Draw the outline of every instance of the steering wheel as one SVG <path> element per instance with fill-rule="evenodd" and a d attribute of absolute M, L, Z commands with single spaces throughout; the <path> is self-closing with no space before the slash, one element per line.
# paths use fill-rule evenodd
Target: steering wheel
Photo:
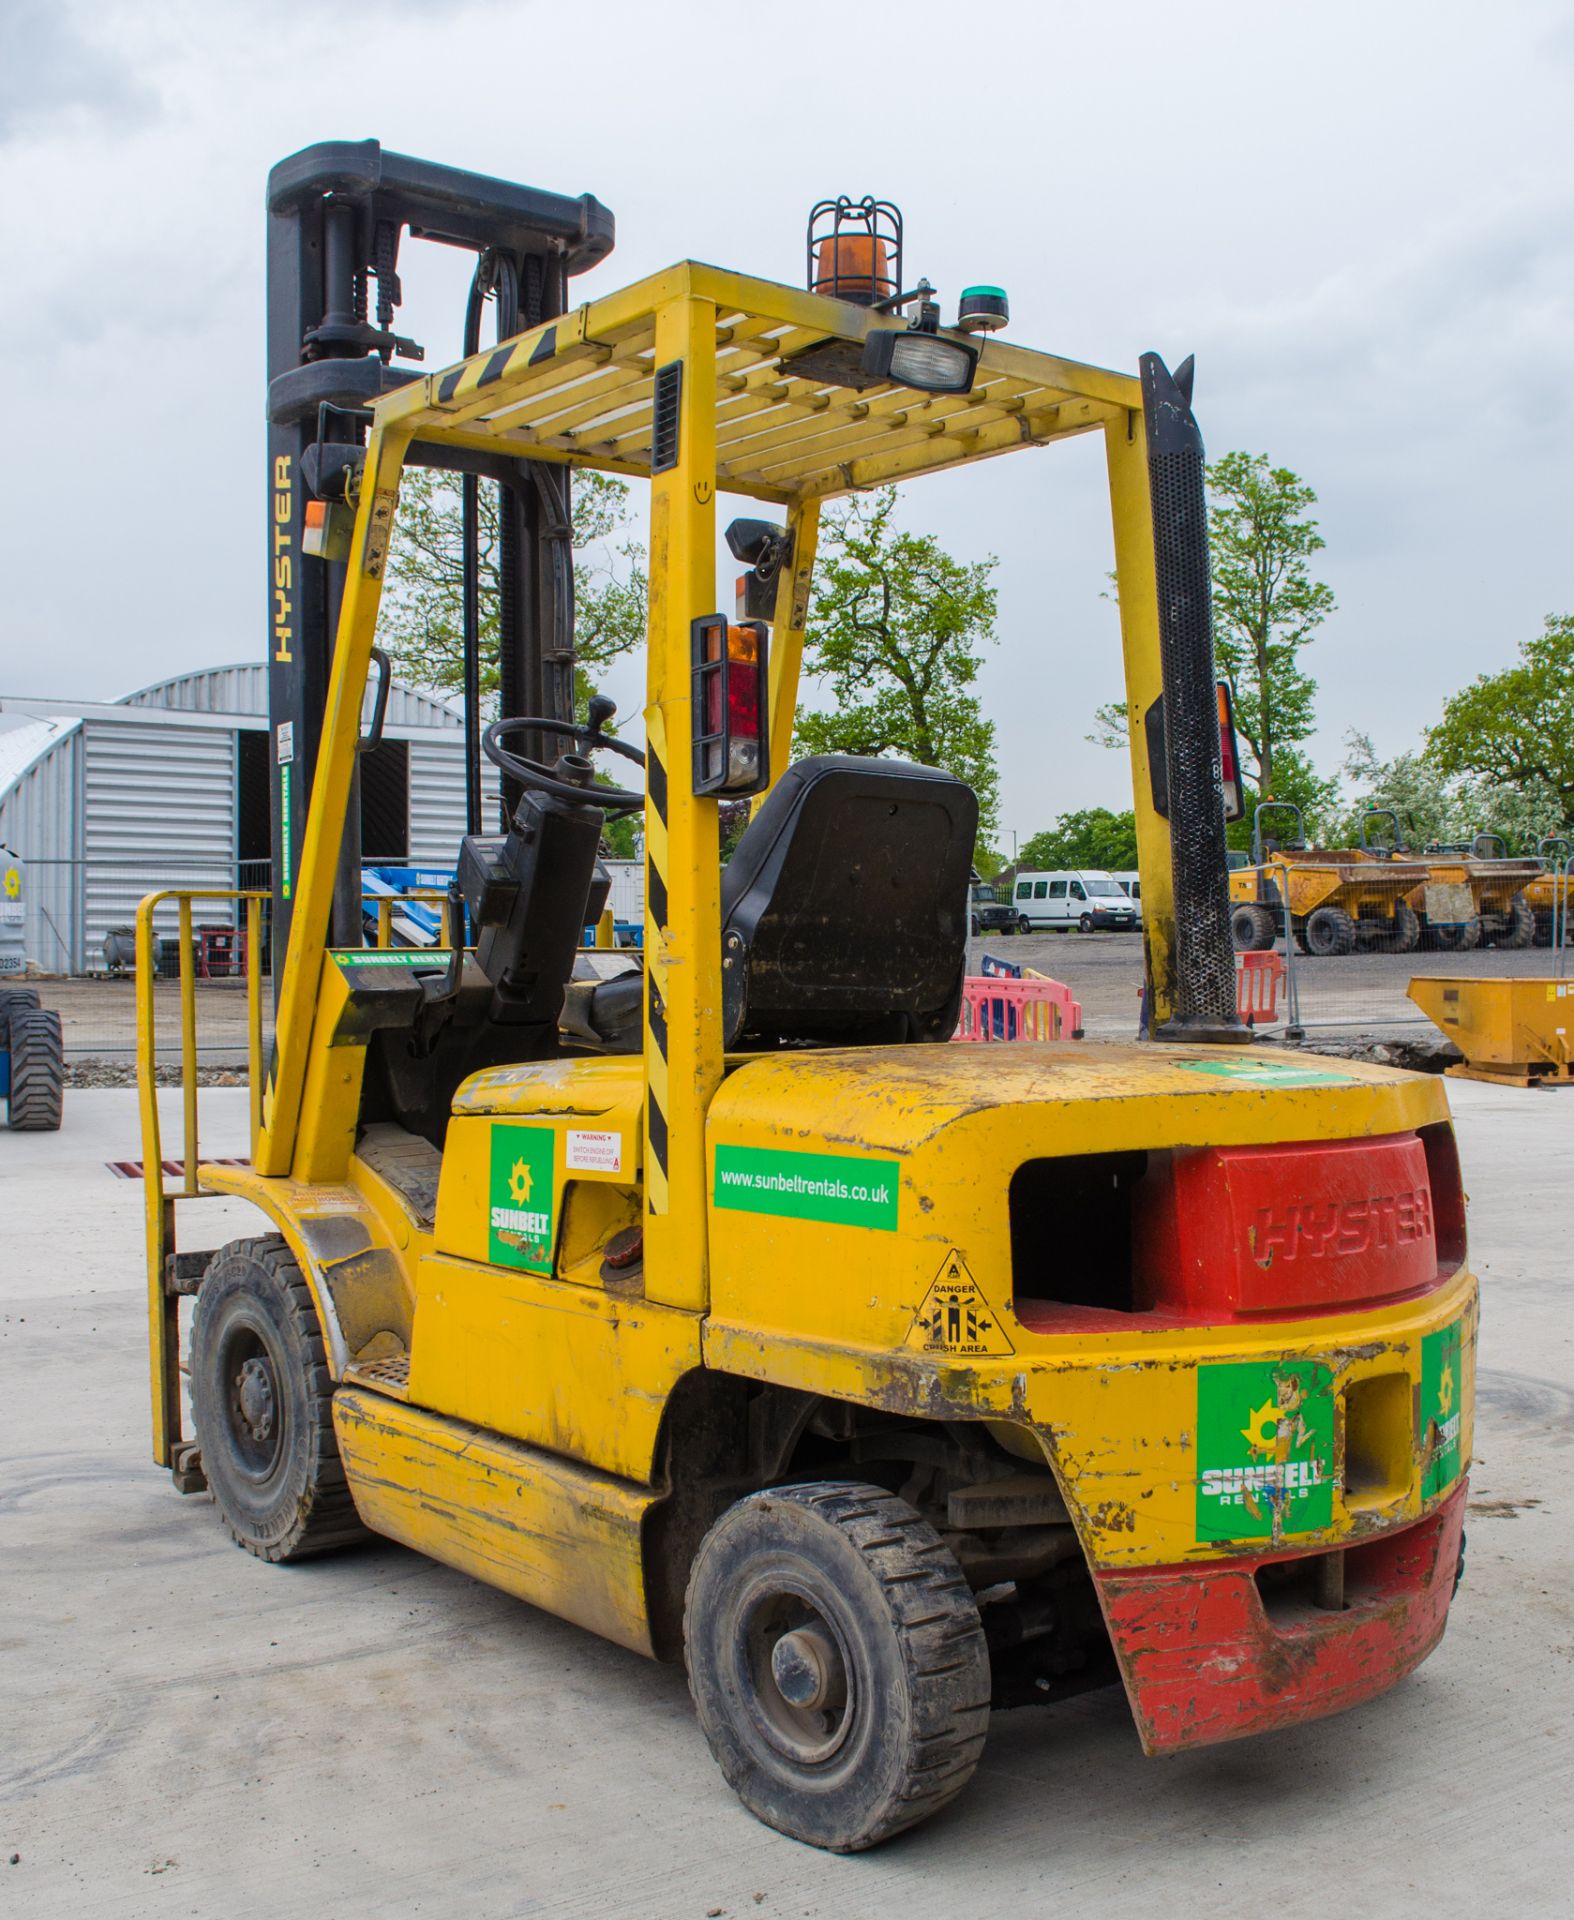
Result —
<path fill-rule="evenodd" d="M 579 724 L 540 717 L 516 716 L 491 723 L 484 731 L 482 745 L 487 758 L 522 787 L 541 791 L 575 804 L 596 806 L 615 816 L 643 809 L 645 793 L 624 788 L 595 786 L 592 782 L 589 754 L 603 749 L 615 752 L 643 769 L 646 756 L 637 748 L 600 730 L 615 711 L 609 700 L 598 714 L 603 703 L 599 698 L 593 702 L 590 724 Z M 532 730 L 572 740 L 582 751 L 563 756 L 576 772 L 583 770 L 582 782 L 561 778 L 553 768 L 509 750 L 500 743 L 504 734 Z"/>

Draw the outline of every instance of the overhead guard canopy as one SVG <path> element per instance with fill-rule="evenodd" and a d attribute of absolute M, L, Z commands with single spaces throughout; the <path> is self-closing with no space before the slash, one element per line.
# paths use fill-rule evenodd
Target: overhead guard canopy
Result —
<path fill-rule="evenodd" d="M 845 302 L 686 261 L 402 388 L 376 404 L 376 424 L 432 442 L 648 477 L 652 470 L 656 417 L 656 311 L 676 299 L 710 302 L 716 311 L 715 417 L 718 489 L 785 503 L 849 492 L 1087 431 L 1142 405 L 1138 379 L 992 340 L 985 343 L 971 393 L 930 396 L 889 382 L 857 386 L 859 349 L 869 331 L 903 323 Z"/>

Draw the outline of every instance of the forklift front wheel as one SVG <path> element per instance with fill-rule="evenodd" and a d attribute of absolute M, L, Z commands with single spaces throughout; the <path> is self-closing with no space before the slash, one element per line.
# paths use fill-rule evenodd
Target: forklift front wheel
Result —
<path fill-rule="evenodd" d="M 275 1235 L 232 1242 L 216 1254 L 204 1274 L 193 1315 L 190 1372 L 193 1417 L 203 1471 L 235 1542 L 270 1562 L 296 1561 L 364 1538 L 338 1453 L 331 1413 L 333 1387 L 320 1328 L 305 1280 L 282 1238 Z"/>
<path fill-rule="evenodd" d="M 794 1838 L 841 1853 L 868 1848 L 935 1813 L 963 1789 L 978 1763 L 987 1727 L 991 1689 L 989 1657 L 977 1607 L 958 1563 L 930 1525 L 907 1503 L 876 1486 L 853 1482 L 824 1482 L 775 1488 L 747 1497 L 726 1511 L 703 1540 L 691 1572 L 685 1610 L 685 1651 L 692 1697 L 707 1740 L 727 1782 L 758 1818 Z"/>

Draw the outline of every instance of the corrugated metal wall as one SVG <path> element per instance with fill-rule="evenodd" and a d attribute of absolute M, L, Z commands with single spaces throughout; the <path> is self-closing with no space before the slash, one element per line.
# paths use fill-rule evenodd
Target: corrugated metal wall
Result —
<path fill-rule="evenodd" d="M 98 966 L 105 933 L 113 926 L 131 925 L 139 899 L 156 886 L 229 888 L 235 885 L 236 737 L 228 727 L 89 720 L 83 725 L 82 854 L 85 865 L 81 965 Z M 233 918 L 227 906 L 198 916 L 222 923 Z"/>
<path fill-rule="evenodd" d="M 60 735 L 0 798 L 0 839 L 26 862 L 24 940 L 28 961 L 49 972 L 74 969 L 80 952 L 82 913 L 80 851 L 77 841 L 82 744 L 81 724 L 67 722 Z"/>
<path fill-rule="evenodd" d="M 411 864 L 451 866 L 457 863 L 460 839 L 465 830 L 463 741 L 428 738 L 411 738 L 409 810 Z M 496 831 L 499 774 L 488 762 L 482 767 L 483 830 Z"/>

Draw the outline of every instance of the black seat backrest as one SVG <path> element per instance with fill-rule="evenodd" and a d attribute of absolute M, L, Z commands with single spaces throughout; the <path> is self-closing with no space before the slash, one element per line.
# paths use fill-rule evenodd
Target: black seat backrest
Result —
<path fill-rule="evenodd" d="M 950 1037 L 955 1027 L 965 965 L 970 874 L 977 827 L 977 801 L 970 787 L 942 770 L 893 760 L 856 756 L 813 756 L 791 764 L 745 831 L 722 877 L 723 997 L 726 1046 L 808 1041 L 843 1045 Z"/>

